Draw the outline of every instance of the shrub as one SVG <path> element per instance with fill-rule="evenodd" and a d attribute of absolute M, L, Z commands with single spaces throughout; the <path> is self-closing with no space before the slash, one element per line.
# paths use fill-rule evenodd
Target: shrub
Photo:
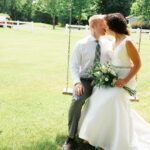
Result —
<path fill-rule="evenodd" d="M 132 23 L 131 26 L 133 29 L 139 28 L 146 29 L 150 29 L 150 21 L 145 22 L 139 21 Z"/>

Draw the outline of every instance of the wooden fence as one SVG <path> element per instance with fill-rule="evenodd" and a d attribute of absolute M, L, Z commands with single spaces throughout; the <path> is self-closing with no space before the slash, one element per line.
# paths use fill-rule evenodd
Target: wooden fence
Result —
<path fill-rule="evenodd" d="M 145 33 L 145 35 L 141 37 L 144 38 L 149 38 L 150 40 L 150 30 L 145 29 L 141 29 L 139 28 L 137 29 L 130 29 L 131 34 L 132 33 L 136 33 L 136 38 L 139 39 L 141 33 Z M 65 29 L 67 31 L 69 31 L 70 27 L 72 30 L 79 30 L 77 31 L 83 30 L 88 31 L 89 30 L 89 26 L 88 25 L 82 26 L 84 25 L 72 25 L 66 24 Z"/>
<path fill-rule="evenodd" d="M 21 29 L 25 29 L 32 30 L 33 32 L 34 28 L 34 23 L 32 22 L 16 21 L 4 20 L 6 21 L 0 21 L 0 26 L 1 26 L 5 28 L 9 27 L 10 28 Z"/>

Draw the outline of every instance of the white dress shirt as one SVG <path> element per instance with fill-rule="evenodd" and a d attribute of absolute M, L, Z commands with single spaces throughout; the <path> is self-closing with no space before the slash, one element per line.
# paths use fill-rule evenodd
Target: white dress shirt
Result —
<path fill-rule="evenodd" d="M 85 38 L 80 40 L 76 45 L 73 51 L 73 52 L 70 63 L 71 76 L 72 76 L 74 84 L 75 84 L 82 81 L 80 79 L 85 77 L 86 75 L 87 77 L 87 72 L 92 65 L 93 65 L 95 56 L 96 46 L 97 45 L 96 40 L 91 34 L 90 36 L 89 36 Z M 99 41 L 100 47 L 101 47 L 101 51 L 100 62 L 103 63 L 109 62 L 111 58 L 110 53 L 111 55 L 110 51 L 112 50 L 112 42 L 105 38 L 101 38 Z"/>

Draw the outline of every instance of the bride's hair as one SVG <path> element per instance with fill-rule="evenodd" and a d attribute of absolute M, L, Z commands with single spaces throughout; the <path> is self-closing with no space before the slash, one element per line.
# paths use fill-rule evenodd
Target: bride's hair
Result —
<path fill-rule="evenodd" d="M 107 14 L 105 18 L 106 21 L 109 28 L 110 29 L 115 32 L 120 34 L 124 34 L 129 35 L 130 34 L 127 28 L 127 21 L 123 15 L 119 13 L 110 13 L 112 14 Z"/>

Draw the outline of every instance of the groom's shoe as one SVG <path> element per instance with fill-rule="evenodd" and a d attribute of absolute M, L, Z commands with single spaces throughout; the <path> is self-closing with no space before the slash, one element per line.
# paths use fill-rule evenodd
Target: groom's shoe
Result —
<path fill-rule="evenodd" d="M 105 150 L 102 148 L 95 148 L 95 150 Z"/>
<path fill-rule="evenodd" d="M 74 150 L 75 140 L 68 137 L 63 146 L 63 150 Z"/>

